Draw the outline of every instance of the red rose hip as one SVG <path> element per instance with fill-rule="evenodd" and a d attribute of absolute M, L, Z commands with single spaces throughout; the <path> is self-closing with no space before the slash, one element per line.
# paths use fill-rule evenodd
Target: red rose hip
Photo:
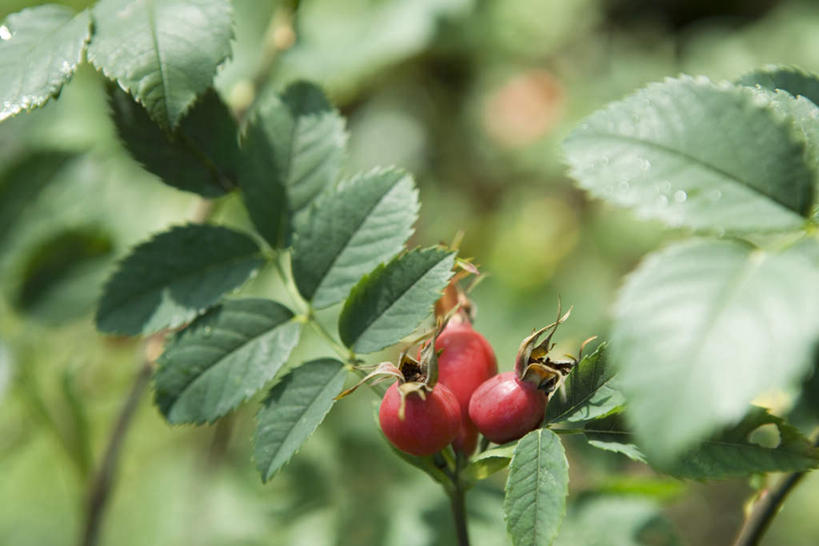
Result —
<path fill-rule="evenodd" d="M 455 450 L 468 455 L 473 452 L 477 444 L 477 430 L 468 415 L 469 402 L 475 390 L 488 379 L 497 373 L 497 364 L 494 352 L 488 341 L 467 322 L 451 322 L 437 338 L 435 348 L 440 353 L 438 357 L 438 381 L 448 387 L 456 397 L 461 409 L 462 423 L 454 445 Z"/>
<path fill-rule="evenodd" d="M 398 449 L 410 454 L 420 456 L 431 455 L 443 449 L 455 439 L 461 424 L 461 416 L 459 404 L 454 394 L 444 385 L 439 383 L 422 398 L 419 392 L 411 392 L 406 395 L 405 402 L 404 419 L 400 418 L 401 395 L 398 389 L 399 383 L 395 382 L 387 391 L 382 400 L 379 411 L 379 420 L 382 431 L 389 441 Z"/>
<path fill-rule="evenodd" d="M 518 439 L 538 427 L 544 416 L 548 397 L 533 383 L 521 380 L 517 377 L 516 372 L 512 371 L 497 375 L 484 382 L 473 394 L 468 409 L 469 416 L 482 434 L 492 442 L 500 444 Z"/>

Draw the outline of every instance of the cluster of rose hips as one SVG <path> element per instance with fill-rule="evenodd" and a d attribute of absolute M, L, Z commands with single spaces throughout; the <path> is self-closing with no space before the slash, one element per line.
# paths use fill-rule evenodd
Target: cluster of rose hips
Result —
<path fill-rule="evenodd" d="M 555 361 L 548 356 L 553 332 L 569 313 L 523 340 L 516 359 L 515 370 L 498 374 L 496 357 L 490 343 L 472 327 L 469 301 L 462 292 L 458 292 L 456 302 L 442 308 L 435 306 L 439 325 L 418 351 L 417 359 L 403 352 L 397 366 L 384 362 L 364 380 L 383 375 L 398 378 L 384 394 L 379 411 L 379 422 L 384 435 L 399 450 L 417 456 L 433 455 L 451 444 L 456 452 L 468 457 L 476 450 L 479 432 L 488 441 L 500 444 L 516 440 L 538 427 L 543 420 L 549 399 L 575 365 L 577 360 Z M 537 344 L 538 337 L 550 330 L 544 342 Z M 446 307 L 451 307 L 444 317 Z"/>

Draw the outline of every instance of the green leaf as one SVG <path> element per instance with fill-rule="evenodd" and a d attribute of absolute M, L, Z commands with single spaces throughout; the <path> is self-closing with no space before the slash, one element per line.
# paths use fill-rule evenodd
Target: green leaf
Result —
<path fill-rule="evenodd" d="M 164 128 L 174 128 L 198 96 L 211 85 L 219 65 L 229 57 L 232 34 L 231 6 L 228 0 L 100 0 L 93 9 L 94 37 L 88 49 L 88 60 L 109 78 L 114 80 L 141 104 L 145 107 L 152 119 Z"/>
<path fill-rule="evenodd" d="M 43 240 L 28 252 L 21 264 L 20 277 L 9 281 L 5 288 L 11 288 L 11 297 L 15 308 L 50 325 L 58 324 L 87 314 L 92 310 L 102 284 L 114 258 L 111 234 L 94 226 L 84 226 L 60 231 Z"/>
<path fill-rule="evenodd" d="M 428 316 L 452 274 L 455 253 L 436 247 L 424 249 L 418 249 L 405 253 L 378 267 L 360 280 L 352 290 L 341 312 L 339 319 L 339 334 L 344 343 L 358 353 L 370 353 L 394 344 L 413 331 L 424 318 Z"/>
<path fill-rule="evenodd" d="M 819 466 L 819 450 L 794 427 L 760 407 L 753 407 L 739 423 L 725 428 L 679 456 L 670 463 L 658 464 L 649 459 L 659 470 L 678 478 L 697 479 L 722 479 L 747 476 L 758 473 L 803 471 Z M 602 449 L 618 452 L 640 462 L 645 462 L 642 452 L 632 442 L 633 434 L 626 429 L 619 418 L 613 417 L 585 425 L 584 432 L 590 444 Z"/>
<path fill-rule="evenodd" d="M 802 226 L 813 202 L 816 168 L 805 161 L 805 145 L 800 132 L 791 121 L 770 105 L 768 100 L 746 87 L 712 83 L 704 78 L 684 77 L 654 84 L 590 116 L 564 143 L 573 175 L 585 189 L 618 205 L 634 208 L 639 215 L 664 221 L 670 225 L 717 231 L 752 232 L 797 229 Z"/>
<path fill-rule="evenodd" d="M 687 453 L 668 468 L 660 468 L 666 472 L 679 478 L 704 479 L 720 479 L 745 476 L 758 473 L 803 471 L 819 466 L 819 450 L 795 428 L 789 425 L 782 419 L 769 414 L 764 408 L 754 407 L 740 423 L 727 429 L 720 434 L 706 441 L 699 447 Z"/>
<path fill-rule="evenodd" d="M 172 133 L 165 132 L 150 119 L 146 111 L 119 88 L 111 88 L 110 101 L 114 121 L 120 138 L 134 159 L 150 172 L 156 175 L 166 184 L 210 198 L 221 196 L 236 184 L 239 157 L 237 127 L 227 108 L 214 91 L 210 90 L 201 97 Z"/>
<path fill-rule="evenodd" d="M 98 308 L 96 320 L 98 329 L 104 332 L 130 335 L 149 334 L 166 328 L 179 326 L 216 302 L 223 294 L 240 286 L 264 261 L 256 243 L 246 235 L 224 227 L 192 224 L 172 228 L 137 246 L 120 264 L 119 268 L 107 282 Z"/>
<path fill-rule="evenodd" d="M 555 433 L 547 429 L 538 429 L 525 435 L 518 443 L 511 461 L 504 502 L 504 512 L 508 530 L 515 546 L 525 545 L 544 546 L 553 543 L 566 512 L 566 497 L 568 493 L 568 465 L 562 444 Z"/>
<path fill-rule="evenodd" d="M 321 423 L 333 405 L 334 399 L 342 390 L 347 373 L 342 363 L 335 359 L 325 358 L 307 362 L 294 369 L 272 388 L 257 417 L 254 452 L 257 466 L 264 482 L 268 481 L 296 452 Z"/>
<path fill-rule="evenodd" d="M 557 546 L 604 545 L 629 546 L 669 546 L 681 544 L 676 538 L 671 524 L 664 516 L 660 504 L 653 500 L 633 496 L 598 496 L 571 506 L 562 531 L 556 543 Z"/>
<path fill-rule="evenodd" d="M 304 209 L 327 187 L 335 181 L 340 171 L 347 136 L 343 120 L 318 87 L 306 82 L 297 82 L 289 86 L 282 95 L 269 97 L 256 110 L 250 122 L 244 143 L 245 158 L 239 175 L 246 206 L 256 227 L 272 246 L 280 246 L 289 234 L 286 227 L 290 216 Z"/>
<path fill-rule="evenodd" d="M 174 336 L 159 360 L 159 367 L 155 378 L 156 386 L 155 401 L 160 410 L 170 423 L 198 423 L 211 422 L 231 411 L 245 400 L 259 391 L 278 371 L 286 361 L 299 339 L 300 323 L 293 320 L 293 313 L 285 307 L 273 301 L 261 299 L 228 300 L 207 312 Z"/>
<path fill-rule="evenodd" d="M 469 463 L 462 473 L 465 480 L 475 482 L 484 479 L 497 472 L 507 467 L 512 458 L 517 443 L 512 443 L 486 450 L 472 457 Z"/>
<path fill-rule="evenodd" d="M 87 11 L 76 14 L 69 8 L 56 5 L 44 5 L 23 10 L 7 17 L 0 26 L 0 116 L 0 121 L 17 114 L 43 105 L 51 98 L 57 96 L 63 87 L 71 78 L 81 60 L 90 35 L 90 17 Z"/>
<path fill-rule="evenodd" d="M 625 401 L 621 393 L 611 386 L 611 381 L 614 376 L 613 368 L 605 362 L 606 343 L 601 343 L 593 353 L 584 357 L 567 378 L 563 389 L 554 395 L 547 406 L 546 423 L 581 423 L 600 418 L 623 408 Z"/>
<path fill-rule="evenodd" d="M 801 251 L 767 252 L 739 242 L 697 240 L 672 246 L 647 258 L 627 281 L 619 297 L 611 343 L 613 361 L 619 369 L 618 379 L 629 404 L 627 411 L 641 445 L 656 460 L 665 462 L 721 427 L 741 419 L 752 399 L 761 393 L 798 383 L 810 367 L 813 347 L 819 337 L 819 271 Z"/>
<path fill-rule="evenodd" d="M 802 96 L 819 106 L 819 75 L 807 73 L 797 67 L 770 65 L 746 74 L 739 78 L 738 83 L 742 85 L 751 86 L 757 85 L 770 90 L 780 90 L 785 91 L 795 97 Z"/>
<path fill-rule="evenodd" d="M 300 293 L 317 308 L 323 308 L 343 300 L 361 277 L 379 264 L 397 254 L 411 234 L 419 206 L 417 193 L 412 178 L 401 170 L 385 169 L 357 176 L 346 182 L 336 191 L 328 194 L 311 208 L 308 220 L 296 232 L 293 254 L 293 273 Z"/>
<path fill-rule="evenodd" d="M 633 433 L 627 430 L 620 415 L 612 415 L 586 424 L 583 430 L 589 444 L 603 450 L 621 454 L 635 461 L 645 463 L 646 459 L 643 453 L 633 442 Z"/>
<path fill-rule="evenodd" d="M 58 151 L 32 151 L 17 159 L 0 172 L 0 247 L 11 233 L 27 206 L 31 204 L 43 189 L 48 186 L 76 155 Z"/>

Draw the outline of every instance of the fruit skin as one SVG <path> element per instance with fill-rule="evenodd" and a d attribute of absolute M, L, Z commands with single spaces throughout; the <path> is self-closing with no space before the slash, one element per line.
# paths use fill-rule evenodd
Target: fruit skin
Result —
<path fill-rule="evenodd" d="M 518 439 L 538 427 L 544 416 L 547 403 L 547 396 L 532 383 L 520 380 L 513 370 L 494 376 L 482 384 L 473 394 L 469 405 L 468 414 L 481 433 L 492 442 L 500 444 Z"/>
<path fill-rule="evenodd" d="M 431 455 L 443 449 L 455 439 L 461 423 L 460 407 L 455 396 L 445 385 L 438 383 L 431 392 L 426 392 L 423 400 L 418 392 L 410 392 L 405 399 L 405 415 L 403 420 L 399 419 L 400 397 L 397 381 L 386 392 L 382 400 L 379 411 L 379 420 L 383 433 L 392 444 L 400 450 L 413 455 L 422 456 Z"/>
<path fill-rule="evenodd" d="M 476 449 L 478 431 L 468 414 L 469 401 L 474 391 L 489 378 L 497 374 L 497 361 L 493 350 L 488 341 L 467 322 L 455 322 L 451 321 L 437 338 L 435 347 L 438 352 L 438 381 L 448 387 L 458 400 L 461 409 L 462 423 L 457 437 L 453 444 L 456 451 L 469 455 Z"/>

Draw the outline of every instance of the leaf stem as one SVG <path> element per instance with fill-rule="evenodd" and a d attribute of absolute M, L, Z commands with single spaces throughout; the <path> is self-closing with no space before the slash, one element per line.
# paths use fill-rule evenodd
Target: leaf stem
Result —
<path fill-rule="evenodd" d="M 150 381 L 153 370 L 153 365 L 150 359 L 146 359 L 136 376 L 129 395 L 120 412 L 113 430 L 106 447 L 102 462 L 93 479 L 89 492 L 87 502 L 86 520 L 80 546 L 93 546 L 98 544 L 100 527 L 107 503 L 112 487 L 121 449 L 127 432 L 131 424 L 140 400 Z"/>
<path fill-rule="evenodd" d="M 788 495 L 801 481 L 807 473 L 806 471 L 792 473 L 783 478 L 774 488 L 766 493 L 757 503 L 741 529 L 733 546 L 753 546 L 758 545 L 763 536 L 778 513 Z M 819 447 L 819 435 L 813 443 L 814 447 Z"/>

